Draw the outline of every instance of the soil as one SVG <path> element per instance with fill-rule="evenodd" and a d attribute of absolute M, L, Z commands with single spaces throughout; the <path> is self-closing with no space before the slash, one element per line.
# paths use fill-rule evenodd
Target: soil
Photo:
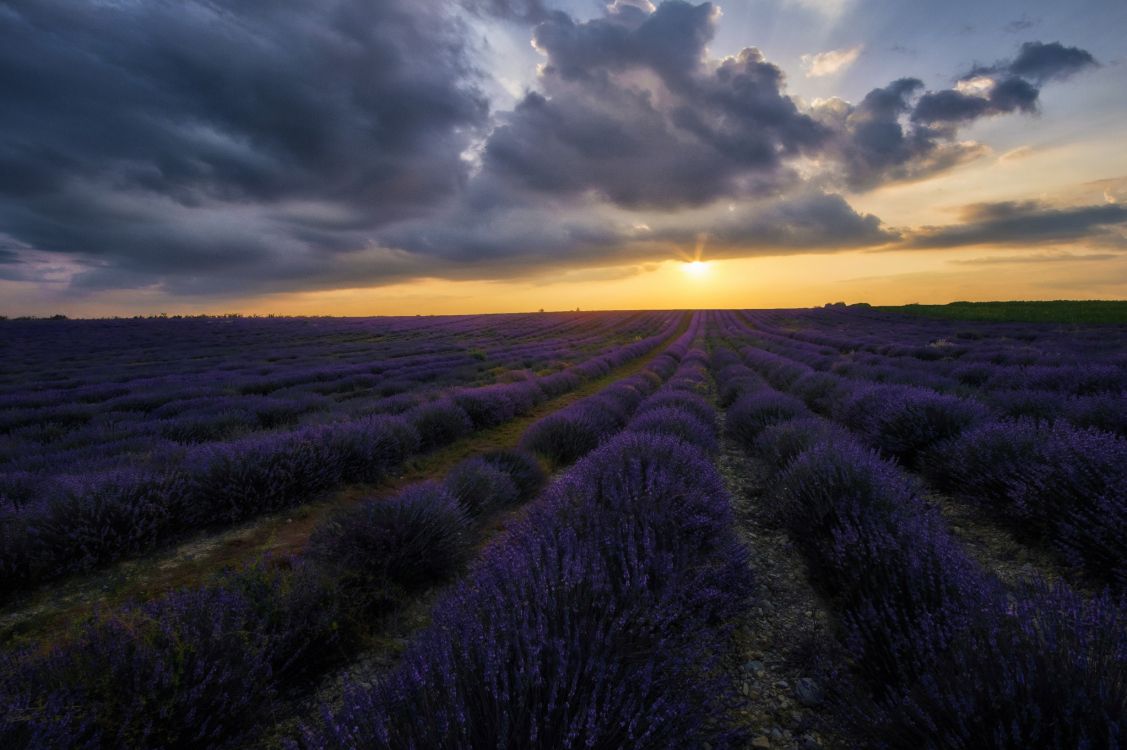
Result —
<path fill-rule="evenodd" d="M 744 718 L 752 733 L 752 747 L 803 750 L 850 748 L 859 746 L 827 702 L 831 668 L 844 669 L 842 657 L 836 653 L 832 614 L 807 580 L 805 564 L 773 517 L 772 511 L 765 499 L 764 472 L 759 464 L 725 438 L 717 464 L 732 496 L 739 532 L 751 551 L 751 571 L 759 589 L 750 617 L 737 633 L 737 643 L 743 663 L 739 665 L 741 688 L 748 702 Z"/>

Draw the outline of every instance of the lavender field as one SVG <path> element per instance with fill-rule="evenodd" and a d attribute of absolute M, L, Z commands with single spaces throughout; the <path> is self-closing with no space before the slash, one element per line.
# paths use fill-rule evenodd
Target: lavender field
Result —
<path fill-rule="evenodd" d="M 0 748 L 783 748 L 1127 748 L 1127 326 L 943 320 L 858 306 L 814 309 L 569 313 L 383 318 L 178 318 L 0 321 Z"/>

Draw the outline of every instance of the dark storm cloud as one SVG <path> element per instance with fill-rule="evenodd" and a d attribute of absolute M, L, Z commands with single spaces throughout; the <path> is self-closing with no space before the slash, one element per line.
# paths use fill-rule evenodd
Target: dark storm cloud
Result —
<path fill-rule="evenodd" d="M 986 150 L 976 144 L 965 144 L 958 139 L 958 128 L 982 118 L 1018 112 L 1030 114 L 1037 112 L 1041 84 L 1062 79 L 1096 63 L 1089 52 L 1057 43 L 1026 42 L 1015 58 L 989 67 L 976 67 L 959 79 L 955 88 L 924 92 L 921 80 L 904 77 L 870 92 L 857 106 L 836 99 L 816 106 L 812 114 L 836 135 L 829 142 L 828 153 L 840 160 L 843 183 L 853 190 L 866 190 L 891 182 L 921 180 L 981 155 Z"/>
<path fill-rule="evenodd" d="M 682 0 L 672 0 L 663 3 L 651 13 L 633 5 L 615 4 L 608 6 L 606 17 L 578 23 L 563 12 L 555 12 L 534 29 L 533 45 L 548 55 L 547 71 L 558 74 L 565 79 L 584 78 L 632 68 L 648 68 L 658 73 L 667 82 L 681 86 L 692 85 L 690 77 L 703 67 L 705 46 L 713 37 L 718 10 L 712 3 L 691 4 Z"/>
<path fill-rule="evenodd" d="M 1127 224 L 1127 205 L 1107 204 L 1060 208 L 1055 208 L 1037 201 L 1021 201 L 972 204 L 963 208 L 960 214 L 961 223 L 949 226 L 924 227 L 912 233 L 903 246 L 913 248 L 948 248 L 984 244 L 1034 244 L 1088 239 L 1118 241 L 1114 228 Z"/>
<path fill-rule="evenodd" d="M 1036 91 L 1036 87 L 1055 80 L 1065 80 L 1088 68 L 1098 67 L 1098 63 L 1090 53 L 1077 47 L 1067 47 L 1058 42 L 1045 43 L 1035 41 L 1022 43 L 1017 55 L 1011 60 L 1004 60 L 988 66 L 976 66 L 959 78 L 960 82 L 980 78 L 988 78 L 997 82 L 1001 81 L 1010 82 L 1011 88 L 1017 87 L 1016 81 L 1024 82 L 1029 89 Z M 1022 92 L 1011 92 L 1012 96 L 1022 97 Z"/>
<path fill-rule="evenodd" d="M 706 236 L 715 255 L 785 254 L 888 245 L 900 238 L 874 216 L 857 212 L 830 188 L 862 190 L 933 175 L 977 156 L 984 148 L 958 139 L 958 129 L 983 117 L 1036 110 L 1041 85 L 1095 64 L 1088 52 L 1055 44 L 1024 44 L 1015 58 L 967 75 L 992 79 L 988 90 L 965 85 L 930 93 L 916 78 L 901 78 L 851 104 L 837 99 L 808 106 L 787 95 L 784 72 L 751 46 L 721 61 L 708 55 L 719 13 L 715 5 L 670 0 L 659 5 L 617 0 L 598 18 L 581 22 L 536 0 L 398 0 L 111 2 L 32 1 L 0 7 L 0 239 L 0 261 L 13 279 L 73 269 L 73 290 L 156 288 L 171 295 L 241 294 L 368 285 L 421 277 L 494 278 L 580 263 L 613 264 L 674 255 Z M 532 25 L 533 42 L 546 58 L 539 81 L 512 110 L 490 117 L 467 41 L 455 10 Z M 805 156 L 814 167 L 803 176 L 794 163 Z M 1002 220 L 971 216 L 970 225 Z"/>
<path fill-rule="evenodd" d="M 957 90 L 948 90 L 927 93 L 920 97 L 913 110 L 911 117 L 914 122 L 930 124 L 969 121 L 985 116 L 1010 113 L 1016 111 L 1031 113 L 1036 111 L 1039 90 L 1023 78 L 1011 77 L 995 83 L 986 96 L 963 93 Z"/>
<path fill-rule="evenodd" d="M 309 224 L 322 230 L 316 250 L 357 243 L 346 234 L 417 214 L 460 190 L 468 174 L 461 156 L 475 130 L 485 125 L 488 109 L 471 82 L 475 75 L 458 38 L 458 30 L 438 2 L 339 0 L 313 4 L 292 0 L 264 3 L 175 2 L 83 4 L 38 0 L 0 10 L 0 96 L 5 104 L 0 126 L 0 230 L 39 250 L 78 253 L 148 274 L 253 270 L 269 275 L 277 244 L 302 245 L 292 226 Z"/>
<path fill-rule="evenodd" d="M 159 193 L 189 204 L 214 199 L 237 202 L 332 196 L 360 204 L 379 199 L 378 215 L 392 216 L 458 188 L 459 171 L 452 168 L 463 145 L 453 129 L 481 124 L 486 113 L 481 99 L 460 83 L 469 71 L 446 21 L 425 3 L 371 3 L 349 0 L 311 5 L 295 1 L 221 5 L 200 2 L 85 5 L 38 0 L 0 14 L 0 88 L 5 102 L 3 167 L 0 188 L 16 194 L 51 192 L 75 176 L 103 178 L 114 188 Z"/>
<path fill-rule="evenodd" d="M 788 197 L 751 204 L 714 220 L 705 233 L 712 253 L 728 256 L 790 254 L 800 252 L 827 252 L 862 247 L 880 246 L 898 239 L 900 235 L 883 226 L 878 216 L 856 212 L 840 195 L 808 190 Z M 682 230 L 664 233 L 666 238 L 685 244 L 694 236 Z"/>
<path fill-rule="evenodd" d="M 1045 44 L 1038 42 L 1026 42 L 1022 46 L 1019 53 L 1009 64 L 1007 69 L 1010 74 L 1042 82 L 1055 79 L 1059 80 L 1067 78 L 1078 72 L 1097 64 L 1093 56 L 1087 51 L 1074 47 L 1066 47 L 1057 42 Z"/>
<path fill-rule="evenodd" d="M 885 87 L 871 90 L 857 106 L 837 99 L 819 104 L 813 111 L 814 116 L 834 134 L 827 144 L 824 152 L 835 165 L 841 183 L 853 190 L 868 190 L 887 183 L 920 180 L 946 170 L 980 155 L 984 150 L 981 146 L 956 141 L 954 126 L 936 127 L 908 121 L 915 105 L 914 98 L 923 87 L 922 81 L 912 78 L 901 78 Z"/>
<path fill-rule="evenodd" d="M 783 162 L 786 157 L 816 151 L 829 134 L 783 93 L 784 74 L 752 47 L 713 65 L 705 58 L 705 46 L 712 37 L 718 10 L 710 3 L 694 5 L 676 0 L 663 3 L 652 14 L 632 5 L 614 4 L 604 17 L 581 23 L 557 11 L 536 27 L 532 41 L 547 57 L 541 80 L 542 91 L 529 92 L 493 133 L 485 147 L 484 166 L 491 175 L 523 187 L 555 196 L 594 193 L 624 208 L 697 206 L 719 198 L 770 193 L 795 181 Z"/>
<path fill-rule="evenodd" d="M 563 214 L 551 206 L 535 202 L 498 208 L 488 214 L 464 209 L 435 221 L 408 222 L 391 229 L 382 237 L 390 245 L 455 263 L 471 258 L 506 270 L 501 273 L 520 273 L 532 266 L 549 266 L 580 262 L 596 262 L 608 265 L 635 261 L 686 257 L 702 239 L 707 244 L 709 257 L 732 257 L 823 252 L 884 245 L 899 238 L 874 215 L 858 213 L 839 195 L 807 190 L 784 197 L 764 199 L 690 215 L 656 216 L 643 223 L 620 211 L 599 212 L 596 205 Z"/>

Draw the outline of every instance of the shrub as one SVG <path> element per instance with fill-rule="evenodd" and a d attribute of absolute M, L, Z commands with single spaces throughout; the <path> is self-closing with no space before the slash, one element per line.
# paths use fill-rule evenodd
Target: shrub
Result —
<path fill-rule="evenodd" d="M 717 421 L 716 410 L 709 401 L 698 395 L 684 392 L 660 391 L 646 399 L 634 414 L 634 420 L 651 411 L 672 407 L 689 411 L 703 423 L 716 429 Z"/>
<path fill-rule="evenodd" d="M 0 600 L 27 586 L 38 577 L 39 570 L 33 570 L 32 563 L 34 547 L 32 538 L 28 531 L 26 519 L 17 517 L 0 518 Z M 54 557 L 46 561 L 49 566 L 53 565 Z M 36 562 L 36 568 L 43 567 L 44 562 Z"/>
<path fill-rule="evenodd" d="M 525 380 L 506 385 L 504 393 L 513 406 L 515 416 L 523 415 L 529 412 L 538 404 L 545 400 L 545 395 L 543 391 L 535 380 Z"/>
<path fill-rule="evenodd" d="M 796 457 L 811 446 L 821 442 L 848 441 L 852 439 L 846 430 L 825 419 L 811 416 L 794 418 L 767 426 L 752 443 L 752 452 L 764 462 L 768 471 L 773 473 L 781 471 Z"/>
<path fill-rule="evenodd" d="M 920 452 L 945 439 L 955 436 L 967 428 L 984 421 L 989 417 L 989 411 L 979 403 L 912 387 L 865 387 L 840 406 L 840 420 L 871 446 L 910 465 L 914 464 Z"/>
<path fill-rule="evenodd" d="M 557 467 L 569 465 L 598 446 L 601 442 L 620 426 L 625 411 L 616 408 L 617 404 L 608 400 L 596 402 L 586 399 L 540 419 L 528 428 L 521 440 L 521 447 L 541 455 Z"/>
<path fill-rule="evenodd" d="M 450 470 L 444 480 L 444 485 L 470 517 L 477 518 L 517 502 L 519 495 L 517 487 L 509 475 L 492 463 L 480 457 L 474 457 L 461 462 Z"/>
<path fill-rule="evenodd" d="M 342 647 L 350 635 L 342 627 L 345 615 L 336 582 L 326 575 L 318 566 L 299 559 L 272 560 L 264 559 L 224 576 L 221 585 L 243 597 L 253 613 L 256 631 L 263 636 L 272 677 L 279 686 L 292 686 L 340 658 Z"/>
<path fill-rule="evenodd" d="M 244 408 L 216 414 L 191 415 L 160 421 L 160 433 L 162 437 L 178 443 L 195 444 L 225 439 L 256 429 L 259 425 L 257 417 Z"/>
<path fill-rule="evenodd" d="M 1127 439 L 1094 429 L 1079 429 L 1063 423 L 1048 425 L 1021 420 L 987 423 L 937 447 L 925 457 L 925 472 L 939 487 L 967 501 L 985 505 L 997 513 L 1048 537 L 1071 565 L 1082 566 L 1098 578 L 1108 579 L 1127 589 L 1127 551 L 1122 542 L 1127 533 Z"/>
<path fill-rule="evenodd" d="M 44 485 L 50 484 L 46 478 L 24 471 L 6 471 L 0 475 L 0 516 L 16 513 L 34 504 L 44 491 Z"/>
<path fill-rule="evenodd" d="M 809 366 L 768 351 L 749 347 L 741 350 L 746 362 L 765 377 L 774 387 L 786 390 L 799 378 L 812 371 Z"/>
<path fill-rule="evenodd" d="M 935 652 L 937 663 L 921 680 L 904 686 L 873 705 L 849 699 L 854 725 L 876 745 L 911 746 L 929 748 L 995 748 L 999 750 L 1042 748 L 1116 747 L 1120 741 L 1127 704 L 1127 687 L 1119 677 L 1127 666 L 1127 629 L 1123 620 L 1123 604 L 1101 594 L 1088 602 L 1063 587 L 1050 588 L 1038 585 L 1007 600 L 1001 596 L 954 639 L 945 638 L 933 628 L 921 628 L 912 648 Z"/>
<path fill-rule="evenodd" d="M 982 401 L 995 409 L 1000 415 L 1016 418 L 1029 418 L 1039 420 L 1053 420 L 1060 414 L 1062 403 L 1059 396 L 1050 392 L 1024 389 L 995 391 L 986 393 L 982 396 Z"/>
<path fill-rule="evenodd" d="M 715 426 L 701 421 L 693 412 L 677 407 L 666 407 L 658 409 L 650 410 L 633 418 L 626 429 L 630 432 L 644 432 L 675 437 L 693 445 L 709 453 L 715 453 L 718 449 L 718 438 Z"/>
<path fill-rule="evenodd" d="M 516 413 L 516 406 L 508 393 L 509 389 L 504 386 L 489 386 L 481 388 L 461 390 L 453 395 L 453 402 L 467 414 L 475 428 L 489 427 L 500 424 L 514 417 Z"/>
<path fill-rule="evenodd" d="M 516 485 L 520 500 L 528 500 L 535 496 L 547 480 L 547 476 L 534 456 L 526 452 L 518 450 L 497 450 L 485 453 L 481 456 L 482 460 L 504 472 Z"/>
<path fill-rule="evenodd" d="M 862 509 L 870 520 L 879 516 L 892 518 L 906 505 L 916 508 L 919 488 L 893 467 L 871 451 L 858 447 L 854 441 L 841 442 L 819 441 L 797 456 L 777 479 L 774 499 L 788 528 L 794 532 L 796 543 L 808 558 L 815 561 L 819 570 L 831 567 L 830 551 L 826 543 L 837 529 L 844 527 Z"/>
<path fill-rule="evenodd" d="M 464 561 L 469 549 L 468 518 L 454 497 L 437 482 L 423 482 L 409 487 L 390 499 L 370 500 L 330 518 L 315 530 L 309 541 L 308 556 L 331 572 L 340 584 L 350 610 L 363 614 L 394 605 L 407 593 L 433 583 L 448 575 Z"/>
<path fill-rule="evenodd" d="M 1078 427 L 1090 427 L 1118 434 L 1127 438 L 1127 396 L 1118 395 L 1103 395 L 1087 396 L 1068 400 L 1062 406 L 1062 411 L 1069 422 Z"/>
<path fill-rule="evenodd" d="M 718 403 L 723 408 L 728 408 L 740 398 L 750 394 L 767 389 L 767 383 L 760 377 L 745 368 L 746 373 L 742 375 L 725 379 L 718 379 L 719 384 L 718 393 Z"/>
<path fill-rule="evenodd" d="M 852 392 L 848 382 L 837 376 L 823 372 L 811 372 L 797 379 L 792 385 L 791 393 L 805 402 L 810 409 L 820 414 L 827 415 L 831 414 L 837 405 Z"/>
<path fill-rule="evenodd" d="M 624 385 L 610 387 L 580 402 L 585 411 L 599 414 L 600 419 L 604 421 L 609 429 L 614 429 L 623 426 L 632 412 L 643 399 L 643 395 L 635 388 Z"/>
<path fill-rule="evenodd" d="M 728 409 L 725 428 L 728 435 L 741 446 L 749 447 L 762 430 L 772 424 L 809 413 L 804 404 L 793 397 L 776 392 L 767 391 L 743 396 Z"/>
<path fill-rule="evenodd" d="M 450 400 L 440 400 L 421 405 L 410 412 L 407 416 L 419 434 L 422 450 L 429 450 L 439 446 L 448 444 L 459 438 L 466 436 L 473 430 L 473 424 L 466 412 Z"/>
<path fill-rule="evenodd" d="M 183 475 L 177 473 L 161 476 L 125 471 L 118 471 L 93 478 L 64 481 L 43 512 L 30 519 L 28 532 L 32 539 L 33 564 L 44 577 L 52 577 L 68 572 L 86 570 L 96 565 L 148 550 L 180 528 L 187 487 Z"/>
<path fill-rule="evenodd" d="M 253 729 L 260 708 L 272 699 L 271 671 L 264 638 L 257 629 L 254 612 L 242 595 L 223 589 L 200 589 L 174 594 L 147 605 L 97 617 L 83 626 L 72 640 L 45 652 L 30 650 L 6 655 L 0 674 L 0 700 L 7 709 L 0 720 L 0 739 L 5 747 L 24 747 L 66 739 L 68 746 L 189 748 L 226 745 Z"/>
<path fill-rule="evenodd" d="M 348 482 L 377 482 L 421 448 L 421 439 L 415 427 L 405 419 L 398 417 L 377 415 L 333 425 L 329 428 L 328 435 L 332 452 L 339 462 L 342 480 Z"/>
<path fill-rule="evenodd" d="M 854 693 L 840 696 L 843 708 L 874 746 L 997 748 L 1115 746 L 1127 707 L 1127 688 L 1121 678 L 1127 665 L 1127 631 L 1122 627 L 1122 605 L 1102 595 L 1089 603 L 1063 589 L 1009 592 L 969 560 L 937 514 L 920 503 L 912 482 L 874 454 L 846 443 L 820 443 L 799 455 L 779 478 L 777 495 L 792 534 L 814 569 L 814 579 L 837 603 L 842 625 L 842 641 L 871 692 L 867 702 Z"/>
<path fill-rule="evenodd" d="M 1015 494 L 1031 468 L 1039 463 L 1038 456 L 1046 432 L 1031 420 L 1007 420 L 979 425 L 935 446 L 922 457 L 921 464 L 924 475 L 938 488 L 977 505 L 982 505 L 1004 514 L 1018 515 L 1022 506 Z"/>
<path fill-rule="evenodd" d="M 237 521 L 263 511 L 280 509 L 308 499 L 314 494 L 337 484 L 341 477 L 341 465 L 328 440 L 318 430 L 303 430 L 251 438 L 226 444 L 206 446 L 189 461 L 185 474 L 189 477 L 187 522 L 190 527 Z"/>
<path fill-rule="evenodd" d="M 732 747 L 736 739 L 727 729 L 736 696 L 719 667 L 728 620 L 745 609 L 748 593 L 745 553 L 733 536 L 731 513 L 716 469 L 696 450 L 673 439 L 640 434 L 619 437 L 576 466 L 502 543 L 489 549 L 470 580 L 460 585 L 435 609 L 435 622 L 413 645 L 396 671 L 376 687 L 349 691 L 340 712 L 305 730 L 301 742 L 304 747 L 516 747 L 601 748 Z"/>
<path fill-rule="evenodd" d="M 569 371 L 560 371 L 540 378 L 536 381 L 540 387 L 548 397 L 554 397 L 572 390 L 577 387 L 583 382 L 583 378 L 576 373 Z"/>

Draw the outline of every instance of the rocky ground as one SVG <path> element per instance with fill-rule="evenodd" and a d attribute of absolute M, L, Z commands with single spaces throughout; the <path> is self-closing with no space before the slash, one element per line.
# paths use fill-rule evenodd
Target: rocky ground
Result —
<path fill-rule="evenodd" d="M 967 503 L 956 501 L 942 494 L 931 493 L 926 496 L 927 501 L 938 509 L 953 532 L 971 556 L 981 565 L 995 574 L 1008 586 L 1017 587 L 1035 577 L 1054 582 L 1063 578 L 1077 591 L 1086 595 L 1091 595 L 1102 588 L 1098 583 L 1088 580 L 1078 571 L 1071 570 L 1048 549 L 1044 541 L 1032 538 L 1024 538 L 1000 523 L 983 510 Z"/>
<path fill-rule="evenodd" d="M 733 498 L 741 535 L 751 550 L 751 572 L 759 587 L 752 615 L 736 635 L 743 662 L 740 666 L 742 689 L 749 702 L 745 718 L 753 733 L 750 747 L 795 750 L 849 748 L 857 746 L 829 704 L 829 666 L 842 662 L 834 650 L 831 615 L 806 579 L 805 564 L 773 519 L 756 463 L 725 440 L 718 463 Z"/>

